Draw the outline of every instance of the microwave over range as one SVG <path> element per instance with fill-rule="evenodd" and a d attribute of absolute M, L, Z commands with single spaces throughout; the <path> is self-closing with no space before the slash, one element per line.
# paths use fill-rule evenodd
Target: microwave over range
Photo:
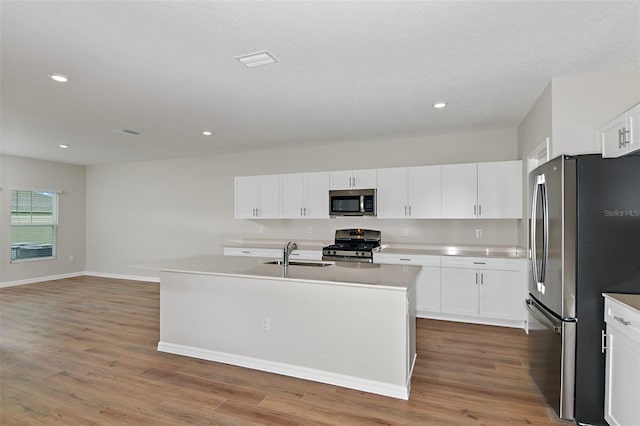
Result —
<path fill-rule="evenodd" d="M 329 196 L 330 216 L 376 216 L 376 189 L 361 189 L 357 190 L 329 190 Z"/>

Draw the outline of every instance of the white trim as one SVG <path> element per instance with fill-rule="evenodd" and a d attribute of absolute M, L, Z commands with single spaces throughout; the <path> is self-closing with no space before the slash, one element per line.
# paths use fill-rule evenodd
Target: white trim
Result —
<path fill-rule="evenodd" d="M 534 169 L 550 160 L 551 152 L 551 146 L 550 137 L 546 137 L 544 141 L 530 152 L 527 157 L 527 176 Z"/>
<path fill-rule="evenodd" d="M 9 186 L 6 190 L 13 191 L 21 191 L 40 192 L 49 193 L 62 194 L 63 191 L 59 189 L 47 189 L 39 188 L 25 187 L 21 187 Z"/>
<path fill-rule="evenodd" d="M 496 319 L 480 317 L 473 317 L 458 315 L 439 313 L 420 311 L 416 311 L 416 317 L 418 318 L 439 320 L 468 323 L 493 326 L 497 326 L 513 328 L 520 328 L 524 329 L 526 321 L 525 319 L 519 320 L 512 320 Z"/>
<path fill-rule="evenodd" d="M 85 271 L 83 275 L 105 278 L 119 279 L 128 280 L 138 281 L 153 282 L 160 283 L 160 277 L 142 276 L 134 275 L 116 274 L 99 272 Z"/>
<path fill-rule="evenodd" d="M 0 283 L 0 288 L 10 287 L 29 284 L 48 281 L 63 279 L 67 278 L 71 278 L 85 275 L 85 272 L 75 272 L 71 273 L 49 276 L 39 277 L 21 280 L 4 282 Z"/>
<path fill-rule="evenodd" d="M 160 341 L 158 345 L 158 351 L 213 361 L 263 371 L 344 387 L 391 397 L 405 400 L 409 399 L 409 388 L 405 386 L 386 383 L 320 370 L 245 356 L 238 355 Z"/>

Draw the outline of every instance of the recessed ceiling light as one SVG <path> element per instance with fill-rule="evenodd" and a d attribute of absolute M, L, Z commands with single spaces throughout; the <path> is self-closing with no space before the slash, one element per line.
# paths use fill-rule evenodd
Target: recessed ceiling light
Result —
<path fill-rule="evenodd" d="M 210 131 L 203 131 L 202 134 L 206 136 L 211 136 L 212 134 L 212 132 Z"/>
<path fill-rule="evenodd" d="M 68 82 L 69 78 L 65 75 L 56 73 L 52 73 L 48 75 L 51 79 L 57 82 Z"/>
<path fill-rule="evenodd" d="M 269 52 L 267 51 L 262 51 L 253 53 L 234 57 L 239 61 L 248 67 L 255 67 L 274 63 L 279 61 Z"/>
<path fill-rule="evenodd" d="M 58 146 L 63 149 L 66 149 L 70 147 L 69 145 L 63 144 L 59 144 Z"/>
<path fill-rule="evenodd" d="M 433 107 L 439 109 L 445 108 L 447 105 L 447 103 L 445 102 L 440 102 L 433 104 Z"/>

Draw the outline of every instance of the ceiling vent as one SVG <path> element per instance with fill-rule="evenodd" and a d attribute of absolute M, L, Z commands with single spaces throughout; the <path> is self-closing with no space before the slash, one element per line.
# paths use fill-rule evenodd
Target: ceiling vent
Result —
<path fill-rule="evenodd" d="M 243 55 L 235 57 L 236 59 L 249 68 L 254 67 L 266 65 L 274 63 L 279 61 L 268 51 L 259 51 L 261 52 L 250 53 L 252 54 Z"/>

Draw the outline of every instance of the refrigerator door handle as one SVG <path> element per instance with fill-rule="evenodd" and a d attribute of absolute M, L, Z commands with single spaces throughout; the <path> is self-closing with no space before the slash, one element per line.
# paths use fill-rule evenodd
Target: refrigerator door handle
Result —
<path fill-rule="evenodd" d="M 530 314 L 536 318 L 540 323 L 557 334 L 562 334 L 562 322 L 546 314 L 543 309 L 538 308 L 533 300 L 527 299 L 526 303 Z"/>
<path fill-rule="evenodd" d="M 532 270 L 537 286 L 538 292 L 544 294 L 545 286 L 545 279 L 548 250 L 548 209 L 546 185 L 545 175 L 543 174 L 537 176 L 532 199 L 531 228 L 531 252 Z M 538 229 L 538 220 L 542 218 L 542 248 L 538 247 L 537 239 Z M 541 250 L 540 264 L 538 261 L 538 257 L 540 248 Z M 539 206 L 542 217 L 538 217 Z"/>

